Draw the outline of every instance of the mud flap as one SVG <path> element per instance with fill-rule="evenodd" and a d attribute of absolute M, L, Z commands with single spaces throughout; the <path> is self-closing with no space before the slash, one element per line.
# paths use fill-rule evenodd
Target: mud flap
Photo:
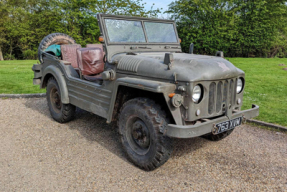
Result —
<path fill-rule="evenodd" d="M 34 85 L 38 85 L 41 84 L 42 70 L 42 64 L 34 64 L 32 68 L 32 69 L 34 73 L 33 83 Z"/>

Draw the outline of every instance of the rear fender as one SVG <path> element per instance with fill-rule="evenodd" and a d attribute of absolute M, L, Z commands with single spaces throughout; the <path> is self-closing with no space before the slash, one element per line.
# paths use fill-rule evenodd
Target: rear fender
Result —
<path fill-rule="evenodd" d="M 63 104 L 69 104 L 68 90 L 65 79 L 63 74 L 59 68 L 53 65 L 50 65 L 46 67 L 43 72 L 43 78 L 42 76 L 41 86 L 39 87 L 43 88 L 47 85 L 45 85 L 45 80 L 48 76 L 52 75 L 56 80 L 59 86 L 61 94 L 61 100 Z"/>

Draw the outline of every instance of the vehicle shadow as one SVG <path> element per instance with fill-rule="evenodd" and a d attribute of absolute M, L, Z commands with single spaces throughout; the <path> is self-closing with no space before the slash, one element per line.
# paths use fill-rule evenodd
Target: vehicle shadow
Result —
<path fill-rule="evenodd" d="M 62 124 L 66 126 L 71 130 L 75 130 L 86 139 L 91 142 L 97 142 L 102 146 L 118 156 L 122 159 L 128 162 L 127 158 L 122 148 L 120 140 L 120 136 L 118 132 L 114 123 L 107 124 L 105 119 L 98 116 L 89 112 L 83 110 L 77 107 L 74 120 L 70 122 Z M 53 121 L 54 121 L 51 116 L 47 104 L 46 99 L 42 98 L 38 99 L 26 99 L 25 106 L 40 113 Z M 53 122 L 56 123 L 58 122 Z"/>
<path fill-rule="evenodd" d="M 125 161 L 128 162 L 127 157 L 122 148 L 120 137 L 117 127 L 115 123 L 107 124 L 105 119 L 84 110 L 77 108 L 75 118 L 73 121 L 63 124 L 68 125 L 69 129 L 78 131 L 84 138 L 91 142 L 96 142 Z M 200 138 L 182 139 L 173 139 L 173 143 L 174 149 L 170 159 L 180 157 L 193 152 L 203 147 L 208 141 L 204 139 L 199 137 Z M 41 114 L 52 120 L 53 120 L 49 112 L 46 100 L 47 99 L 42 98 L 38 99 L 29 99 L 25 102 L 25 106 L 33 110 L 37 111 Z"/>

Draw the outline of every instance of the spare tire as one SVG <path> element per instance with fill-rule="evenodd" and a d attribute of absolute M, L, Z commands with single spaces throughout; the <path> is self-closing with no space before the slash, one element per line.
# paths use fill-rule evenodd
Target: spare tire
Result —
<path fill-rule="evenodd" d="M 68 44 L 74 44 L 76 43 L 74 39 L 71 37 L 63 33 L 52 33 L 43 38 L 39 45 L 38 50 L 38 57 L 40 62 L 42 63 L 42 52 L 46 50 L 49 46 L 55 44 L 59 45 Z"/>

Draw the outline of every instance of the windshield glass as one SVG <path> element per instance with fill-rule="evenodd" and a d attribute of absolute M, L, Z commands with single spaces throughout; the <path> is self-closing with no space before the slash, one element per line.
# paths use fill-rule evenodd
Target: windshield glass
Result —
<path fill-rule="evenodd" d="M 116 19 L 105 19 L 105 23 L 108 35 L 109 41 L 113 43 L 125 43 L 123 42 L 132 43 L 147 43 L 147 41 L 151 43 L 177 43 L 177 38 L 173 23 L 146 22 L 143 22 L 147 37 L 145 39 L 145 35 L 141 21 L 122 20 Z"/>
<path fill-rule="evenodd" d="M 106 26 L 110 42 L 133 42 L 137 43 L 146 42 L 144 33 L 142 25 L 140 21 L 135 21 L 119 20 L 109 19 L 105 19 Z"/>
<path fill-rule="evenodd" d="M 162 42 L 171 43 L 175 43 L 177 42 L 176 33 L 175 35 L 174 25 L 170 23 L 166 23 L 148 22 L 144 22 L 146 32 L 147 36 L 148 42 Z"/>

